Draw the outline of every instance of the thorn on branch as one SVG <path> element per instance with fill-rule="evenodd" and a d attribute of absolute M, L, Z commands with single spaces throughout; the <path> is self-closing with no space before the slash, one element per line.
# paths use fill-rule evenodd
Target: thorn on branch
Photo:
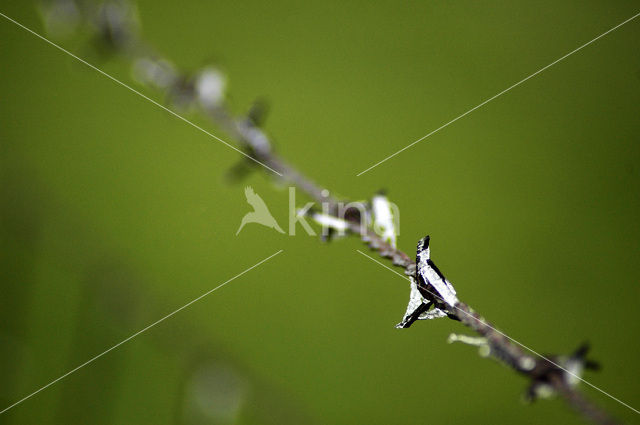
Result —
<path fill-rule="evenodd" d="M 139 30 L 139 21 L 136 7 L 131 2 L 125 1 L 112 0 L 103 2 L 96 10 L 92 23 L 96 31 L 96 41 L 98 46 L 104 53 L 111 54 L 131 50 L 135 43 Z"/>
<path fill-rule="evenodd" d="M 259 98 L 254 101 L 246 117 L 251 121 L 254 126 L 259 127 L 263 127 L 270 109 L 267 101 L 263 98 Z"/>
<path fill-rule="evenodd" d="M 227 170 L 225 174 L 225 179 L 228 183 L 233 184 L 237 184 L 241 182 L 247 178 L 256 167 L 257 163 L 246 157 L 243 157 Z"/>

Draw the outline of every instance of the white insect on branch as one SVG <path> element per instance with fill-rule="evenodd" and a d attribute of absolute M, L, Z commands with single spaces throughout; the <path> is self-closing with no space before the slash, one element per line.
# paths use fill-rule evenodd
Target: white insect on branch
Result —
<path fill-rule="evenodd" d="M 141 57 L 133 61 L 133 76 L 135 80 L 142 84 L 144 84 L 163 90 L 165 90 L 175 84 L 178 79 L 178 74 L 173 65 L 169 61 L 159 58 Z"/>
<path fill-rule="evenodd" d="M 430 259 L 429 236 L 426 236 L 419 241 L 417 248 L 417 264 L 418 286 L 424 288 L 426 291 L 425 297 L 439 307 L 445 307 L 447 311 L 452 312 L 459 301 L 456 295 L 456 291 L 448 280 L 444 276 Z"/>
<path fill-rule="evenodd" d="M 417 286 L 415 277 L 410 276 L 410 299 L 404 316 L 401 322 L 395 326 L 398 328 L 407 328 L 416 320 L 425 320 L 443 317 L 447 316 L 446 312 L 436 308 L 429 310 L 433 304 L 422 296 Z"/>
<path fill-rule="evenodd" d="M 381 193 L 379 193 L 372 198 L 372 205 L 374 224 L 374 230 L 381 236 L 382 240 L 390 244 L 394 248 L 396 248 L 396 242 L 398 231 L 396 223 L 398 222 L 398 209 L 393 207 L 386 196 Z"/>
<path fill-rule="evenodd" d="M 456 295 L 456 291 L 451 284 L 442 274 L 430 258 L 429 235 L 419 241 L 417 248 L 417 271 L 416 278 L 410 275 L 410 300 L 405 314 L 402 321 L 395 327 L 400 328 L 408 328 L 416 320 L 432 319 L 449 316 L 449 313 L 454 313 L 455 306 L 459 302 Z"/>
<path fill-rule="evenodd" d="M 206 68 L 201 71 L 196 80 L 195 87 L 198 98 L 199 101 L 204 108 L 213 108 L 218 106 L 224 98 L 226 82 L 226 79 L 221 72 L 214 68 Z"/>

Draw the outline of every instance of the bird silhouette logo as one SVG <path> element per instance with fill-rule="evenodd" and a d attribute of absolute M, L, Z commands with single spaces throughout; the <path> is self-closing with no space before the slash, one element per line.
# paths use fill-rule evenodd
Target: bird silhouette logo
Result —
<path fill-rule="evenodd" d="M 245 214 L 242 220 L 239 228 L 236 233 L 236 236 L 247 223 L 257 223 L 276 230 L 281 233 L 284 233 L 270 212 L 267 206 L 261 197 L 257 194 L 256 194 L 251 186 L 247 186 L 245 189 L 245 194 L 247 202 L 253 207 L 254 211 Z"/>

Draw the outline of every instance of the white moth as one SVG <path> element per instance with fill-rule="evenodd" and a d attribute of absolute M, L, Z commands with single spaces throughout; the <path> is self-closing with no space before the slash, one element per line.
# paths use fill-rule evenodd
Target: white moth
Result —
<path fill-rule="evenodd" d="M 223 100 L 225 91 L 226 81 L 224 75 L 214 68 L 207 68 L 202 71 L 197 78 L 195 83 L 195 87 L 198 98 L 203 107 L 208 108 L 215 107 Z"/>
<path fill-rule="evenodd" d="M 395 326 L 398 328 L 408 328 L 415 320 L 421 320 L 438 318 L 447 316 L 447 311 L 452 311 L 458 302 L 455 290 L 451 284 L 442 274 L 430 259 L 429 236 L 427 236 L 418 242 L 417 253 L 417 269 L 416 278 L 410 276 L 410 299 L 404 316 L 402 322 Z"/>
<path fill-rule="evenodd" d="M 155 59 L 146 57 L 142 57 L 134 62 L 133 69 L 133 76 L 140 83 L 154 86 L 160 89 L 166 89 L 176 82 L 177 74 L 173 65 L 169 62 L 165 60 Z"/>
<path fill-rule="evenodd" d="M 431 260 L 429 245 L 430 238 L 427 236 L 419 241 L 417 248 L 417 272 L 419 283 L 423 283 L 431 293 L 432 297 L 427 297 L 433 302 L 438 305 L 445 304 L 451 311 L 459 301 L 456 296 L 456 292 L 452 285 L 443 275 Z M 436 291 L 434 294 L 430 286 Z"/>
<path fill-rule="evenodd" d="M 372 197 L 372 207 L 374 219 L 374 228 L 384 241 L 390 244 L 394 248 L 396 248 L 396 241 L 397 233 L 393 215 L 391 205 L 386 196 L 379 194 Z"/>
<path fill-rule="evenodd" d="M 438 308 L 429 309 L 433 304 L 433 303 L 425 299 L 420 292 L 417 286 L 415 278 L 410 277 L 410 299 L 404 316 L 401 323 L 397 324 L 395 328 L 407 328 L 416 320 L 424 320 L 444 317 L 448 314 Z"/>

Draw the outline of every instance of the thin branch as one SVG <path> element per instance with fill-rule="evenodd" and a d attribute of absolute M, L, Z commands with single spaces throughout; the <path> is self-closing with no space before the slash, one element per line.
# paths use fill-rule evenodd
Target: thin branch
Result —
<path fill-rule="evenodd" d="M 444 302 L 442 290 L 437 289 L 435 282 L 426 278 L 418 263 L 376 232 L 359 211 L 348 211 L 338 214 L 339 208 L 349 202 L 330 196 L 328 191 L 299 172 L 276 154 L 269 139 L 259 126 L 264 117 L 259 103 L 247 116 L 235 117 L 229 110 L 224 100 L 224 77 L 216 69 L 206 68 L 193 75 L 181 74 L 168 60 L 164 59 L 141 39 L 135 7 L 124 0 L 104 1 L 98 4 L 71 0 L 51 0 L 42 11 L 48 29 L 59 29 L 70 25 L 89 28 L 101 47 L 101 51 L 122 56 L 129 60 L 135 73 L 142 82 L 162 91 L 172 104 L 186 108 L 196 108 L 237 142 L 240 149 L 252 158 L 281 174 L 278 178 L 299 188 L 315 201 L 328 206 L 329 214 L 344 221 L 350 234 L 357 235 L 380 257 L 391 260 L 392 265 L 402 269 L 412 283 L 412 300 L 418 308 L 403 323 L 401 327 L 409 327 L 414 320 L 421 318 L 448 317 L 458 321 L 480 336 L 476 337 L 451 335 L 450 341 L 458 341 L 479 346 L 482 355 L 494 358 L 529 379 L 528 398 L 532 400 L 547 395 L 560 395 L 583 417 L 599 424 L 619 423 L 583 397 L 575 388 L 583 368 L 594 368 L 595 364 L 586 359 L 587 346 L 583 345 L 570 356 L 533 356 L 526 353 L 521 345 L 502 333 L 466 304 L 457 300 L 452 286 L 448 294 L 455 302 Z M 428 265 L 442 284 L 450 284 L 427 257 Z M 238 167 L 242 170 L 263 168 L 245 158 Z M 421 245 L 417 253 L 421 256 Z"/>

